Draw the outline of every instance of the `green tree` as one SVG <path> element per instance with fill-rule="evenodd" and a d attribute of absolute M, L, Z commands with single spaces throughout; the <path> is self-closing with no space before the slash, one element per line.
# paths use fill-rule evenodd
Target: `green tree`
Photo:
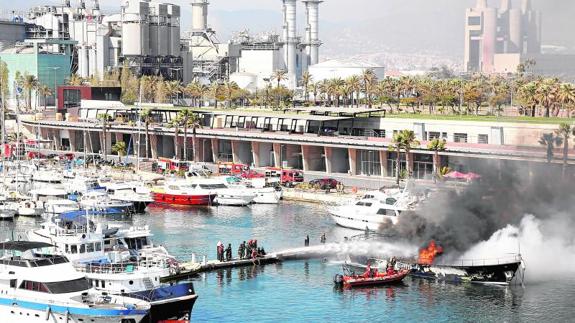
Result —
<path fill-rule="evenodd" d="M 279 91 L 281 84 L 281 82 L 287 80 L 288 76 L 288 75 L 287 71 L 283 70 L 278 70 L 274 71 L 271 77 L 272 82 L 274 79 L 277 83 L 277 87 L 275 88 L 279 90 L 277 91 L 276 92 L 276 108 L 278 109 L 280 108 L 280 104 L 281 98 L 279 95 L 281 91 Z"/>
<path fill-rule="evenodd" d="M 71 86 L 79 86 L 83 84 L 84 82 L 83 78 L 79 76 L 76 74 L 72 74 L 67 80 L 67 84 Z"/>
<path fill-rule="evenodd" d="M 392 143 L 393 145 L 389 147 L 389 150 L 396 152 L 396 182 L 398 186 L 400 182 L 401 170 L 401 155 L 402 151 L 405 152 L 407 168 L 407 176 L 410 177 L 411 175 L 409 168 L 410 162 L 410 153 L 412 149 L 420 145 L 419 141 L 416 138 L 414 131 L 410 130 L 403 130 L 396 132 L 393 136 Z"/>
<path fill-rule="evenodd" d="M 434 178 L 438 178 L 440 175 L 440 170 L 441 166 L 439 152 L 445 151 L 446 149 L 446 140 L 444 139 L 435 138 L 428 143 L 427 147 L 428 149 L 434 151 L 433 170 Z"/>
<path fill-rule="evenodd" d="M 364 95 L 365 95 L 368 107 L 372 109 L 373 102 L 373 98 L 372 96 L 376 87 L 378 82 L 377 77 L 372 69 L 368 69 L 364 70 L 361 77 Z"/>
<path fill-rule="evenodd" d="M 180 159 L 180 152 L 179 139 L 180 127 L 182 123 L 182 119 L 180 114 L 177 115 L 177 116 L 170 121 L 169 126 L 173 128 L 174 128 L 174 143 L 175 157 L 176 159 Z"/>
<path fill-rule="evenodd" d="M 197 136 L 196 130 L 201 127 L 200 122 L 197 114 L 195 114 L 192 110 L 188 109 L 184 109 L 179 112 L 179 116 L 181 121 L 181 125 L 183 129 L 184 133 L 184 160 L 188 160 L 187 145 L 188 139 L 187 135 L 189 129 L 192 129 L 192 146 L 193 160 L 197 162 L 196 141 L 196 134 Z"/>
<path fill-rule="evenodd" d="M 44 110 L 46 110 L 47 102 L 47 97 L 52 95 L 52 89 L 48 86 L 43 84 L 39 86 L 38 90 L 38 94 L 43 97 L 44 106 Z"/>
<path fill-rule="evenodd" d="M 356 105 L 359 109 L 359 104 L 361 92 L 362 85 L 361 84 L 362 81 L 358 75 L 353 75 L 346 80 L 347 86 L 348 84 L 350 91 L 351 89 L 351 106 L 354 106 L 354 100 Z"/>
<path fill-rule="evenodd" d="M 301 84 L 303 86 L 304 90 L 304 100 L 306 104 L 309 104 L 309 88 L 311 83 L 313 83 L 313 78 L 309 71 L 305 71 L 302 75 Z"/>
<path fill-rule="evenodd" d="M 107 140 L 108 130 L 109 124 L 108 126 L 110 116 L 107 113 L 97 114 L 97 118 L 102 124 L 102 133 L 101 148 L 104 160 L 107 160 L 107 151 L 108 149 L 107 144 Z"/>
<path fill-rule="evenodd" d="M 149 140 L 150 142 L 149 127 L 150 125 L 153 120 L 152 110 L 148 108 L 144 109 L 140 112 L 140 119 L 144 122 L 145 128 L 145 154 L 146 158 L 149 158 L 149 147 L 150 149 Z"/>
<path fill-rule="evenodd" d="M 126 155 L 127 151 L 127 146 L 125 142 L 123 141 L 117 141 L 112 147 L 112 152 L 117 153 L 119 162 L 121 162 L 121 158 Z"/>
<path fill-rule="evenodd" d="M 538 143 L 546 147 L 546 158 L 548 163 L 551 163 L 554 157 L 554 148 L 563 144 L 563 140 L 562 138 L 557 136 L 556 137 L 554 133 L 546 133 L 548 134 L 543 134 Z"/>
<path fill-rule="evenodd" d="M 26 108 L 29 110 L 33 109 L 32 108 L 32 92 L 36 90 L 38 86 L 38 82 L 37 78 L 33 75 L 27 74 L 26 72 L 23 77 L 23 89 L 25 90 L 26 94 Z"/>
<path fill-rule="evenodd" d="M 123 66 L 121 70 L 120 80 L 120 84 L 122 92 L 121 97 L 121 101 L 125 104 L 134 104 L 138 99 L 138 94 L 140 85 L 138 81 L 134 76 L 131 70 L 128 65 L 127 61 L 125 61 Z"/>
<path fill-rule="evenodd" d="M 562 174 L 565 178 L 567 167 L 568 156 L 569 150 L 569 143 L 571 136 L 575 134 L 575 128 L 571 124 L 567 123 L 561 123 L 558 128 L 555 132 L 557 136 L 562 139 L 563 145 L 563 165 Z"/>

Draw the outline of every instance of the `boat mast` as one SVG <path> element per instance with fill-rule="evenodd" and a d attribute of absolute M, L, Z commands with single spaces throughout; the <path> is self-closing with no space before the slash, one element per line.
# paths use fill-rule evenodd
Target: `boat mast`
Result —
<path fill-rule="evenodd" d="M 138 119 L 137 126 L 138 130 L 137 145 L 137 152 L 136 156 L 137 158 L 136 165 L 136 170 L 139 171 L 140 169 L 140 159 L 141 139 L 141 114 L 142 94 L 142 83 L 140 80 L 139 93 L 139 100 L 137 110 L 137 121 Z"/>

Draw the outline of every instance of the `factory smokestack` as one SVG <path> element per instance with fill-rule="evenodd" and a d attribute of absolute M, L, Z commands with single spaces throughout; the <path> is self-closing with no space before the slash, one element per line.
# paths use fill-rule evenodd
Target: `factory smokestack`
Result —
<path fill-rule="evenodd" d="M 486 8 L 488 7 L 487 0 L 477 0 L 476 8 Z"/>
<path fill-rule="evenodd" d="M 316 65 L 319 61 L 319 47 L 321 46 L 321 42 L 319 38 L 319 6 L 324 0 L 302 0 L 306 6 L 307 21 L 306 40 L 308 45 L 308 49 L 309 65 Z"/>
<path fill-rule="evenodd" d="M 208 7 L 209 3 L 208 0 L 193 0 L 191 4 L 192 6 L 192 30 L 199 31 L 204 31 L 208 29 L 208 25 L 207 21 L 208 17 Z"/>
<path fill-rule="evenodd" d="M 285 19 L 284 23 L 286 27 L 287 33 L 284 30 L 284 36 L 287 35 L 287 39 L 284 40 L 286 44 L 287 48 L 287 65 L 289 88 L 294 90 L 297 86 L 297 75 L 296 64 L 297 56 L 296 51 L 298 42 L 296 32 L 296 16 L 297 12 L 296 5 L 296 0 L 283 0 L 284 4 L 285 12 Z"/>
<path fill-rule="evenodd" d="M 501 12 L 506 12 L 510 10 L 511 8 L 511 0 L 501 0 L 500 9 Z"/>

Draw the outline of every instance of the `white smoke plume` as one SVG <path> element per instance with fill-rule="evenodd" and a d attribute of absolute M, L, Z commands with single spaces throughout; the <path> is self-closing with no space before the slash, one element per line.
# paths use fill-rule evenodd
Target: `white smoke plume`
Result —
<path fill-rule="evenodd" d="M 524 216 L 518 225 L 509 225 L 493 234 L 490 239 L 477 244 L 462 255 L 460 259 L 480 259 L 505 258 L 510 254 L 520 252 L 526 266 L 525 277 L 527 283 L 545 281 L 555 279 L 561 279 L 562 275 L 571 275 L 575 273 L 575 246 L 571 227 L 565 216 L 559 214 L 543 220 L 531 215 Z"/>

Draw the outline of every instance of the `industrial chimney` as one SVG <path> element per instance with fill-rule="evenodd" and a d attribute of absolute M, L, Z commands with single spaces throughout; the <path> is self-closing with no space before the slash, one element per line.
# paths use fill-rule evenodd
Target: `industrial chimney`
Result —
<path fill-rule="evenodd" d="M 298 40 L 296 33 L 296 16 L 297 12 L 296 5 L 296 0 L 283 0 L 285 11 L 285 19 L 284 23 L 286 27 L 287 33 L 284 30 L 284 36 L 287 35 L 287 39 L 284 40 L 287 47 L 287 65 L 289 88 L 294 90 L 297 86 L 297 71 L 296 67 L 297 53 L 296 54 Z"/>
<path fill-rule="evenodd" d="M 319 39 L 319 6 L 324 0 L 302 0 L 306 7 L 307 20 L 306 41 L 308 45 L 308 49 L 309 65 L 316 65 L 319 61 L 319 47 L 321 46 L 321 42 Z"/>
<path fill-rule="evenodd" d="M 209 3 L 208 0 L 192 0 L 192 30 L 197 31 L 204 31 L 208 29 L 207 18 L 208 20 L 208 7 Z"/>

